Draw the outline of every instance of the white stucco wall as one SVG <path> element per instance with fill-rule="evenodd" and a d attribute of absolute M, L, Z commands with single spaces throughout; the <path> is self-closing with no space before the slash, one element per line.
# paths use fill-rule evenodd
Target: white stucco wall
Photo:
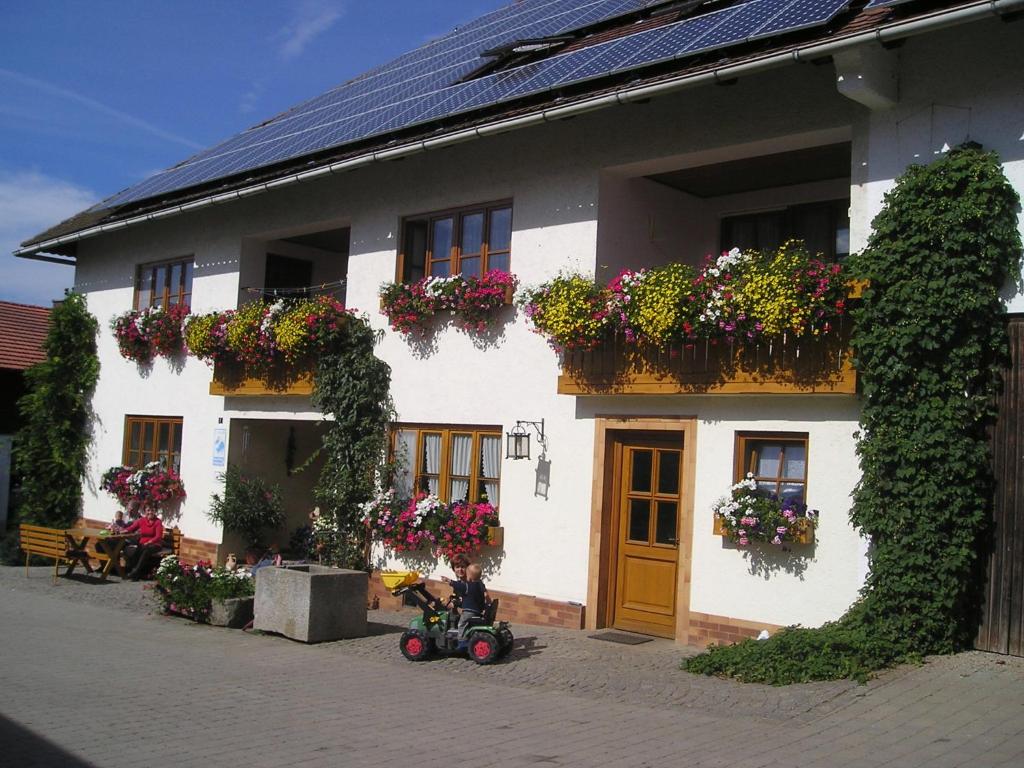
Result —
<path fill-rule="evenodd" d="M 347 304 L 366 311 L 375 327 L 387 328 L 377 310 L 379 285 L 394 278 L 397 241 L 402 215 L 508 198 L 514 199 L 512 269 L 525 284 L 537 283 L 562 271 L 599 272 L 606 244 L 617 265 L 642 266 L 673 251 L 673 238 L 712 238 L 718 231 L 705 218 L 764 203 L 764 194 L 681 207 L 676 219 L 668 195 L 630 179 L 651 173 L 841 141 L 852 141 L 851 237 L 853 248 L 862 247 L 886 189 L 905 164 L 907 147 L 934 146 L 941 120 L 916 118 L 934 102 L 969 108 L 971 137 L 1000 152 L 1015 185 L 1023 189 L 1021 52 L 1019 27 L 991 22 L 927 39 L 912 39 L 901 51 L 901 102 L 894 110 L 874 114 L 835 93 L 831 67 L 796 66 L 739 81 L 734 87 L 700 89 L 390 162 L 81 242 L 77 282 L 102 324 L 131 305 L 135 264 L 190 255 L 196 260 L 192 307 L 199 312 L 236 305 L 241 285 L 258 284 L 266 241 L 317 230 L 351 226 Z M 557 358 L 510 307 L 502 332 L 486 344 L 443 326 L 425 350 L 388 331 L 378 353 L 393 367 L 393 394 L 401 421 L 465 424 L 499 424 L 507 431 L 517 419 L 545 420 L 552 482 L 547 500 L 533 495 L 536 460 L 502 463 L 501 496 L 505 549 L 487 568 L 493 588 L 561 600 L 586 602 L 595 415 L 601 413 L 694 416 L 698 420 L 691 607 L 695 611 L 778 624 L 816 624 L 839 615 L 853 600 L 865 574 L 864 544 L 848 523 L 849 497 L 858 477 L 853 442 L 859 406 L 854 397 L 823 396 L 622 398 L 578 398 L 556 395 Z M 181 522 L 187 536 L 219 542 L 221 533 L 202 514 L 219 470 L 211 466 L 212 430 L 235 419 L 318 419 L 302 398 L 218 398 L 208 394 L 210 370 L 191 358 L 180 370 L 159 359 L 148 373 L 121 359 L 106 326 L 100 339 L 101 367 L 91 478 L 121 459 L 124 414 L 179 415 L 184 418 L 182 469 L 189 495 Z M 711 505 L 731 484 L 736 430 L 781 430 L 809 433 L 809 502 L 822 513 L 817 545 L 804 565 L 751 574 L 751 558 L 711 535 Z M 649 223 L 642 208 L 654 206 L 657 238 L 627 253 L 629 240 Z M 86 492 L 86 516 L 105 519 L 114 509 L 106 494 Z M 835 196 L 834 182 L 786 193 Z M 1010 305 L 1024 308 L 1020 295 Z"/>

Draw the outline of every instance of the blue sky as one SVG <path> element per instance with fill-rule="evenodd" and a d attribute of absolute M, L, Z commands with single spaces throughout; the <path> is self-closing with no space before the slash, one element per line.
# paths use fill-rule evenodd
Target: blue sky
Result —
<path fill-rule="evenodd" d="M 72 284 L 72 269 L 14 258 L 10 253 L 24 239 L 165 167 L 379 64 L 385 62 L 511 0 L 277 0 L 35 0 L 0 0 L 0 300 L 47 305 Z"/>

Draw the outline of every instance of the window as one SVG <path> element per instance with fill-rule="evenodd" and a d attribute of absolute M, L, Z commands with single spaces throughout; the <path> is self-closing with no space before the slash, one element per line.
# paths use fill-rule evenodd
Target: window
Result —
<path fill-rule="evenodd" d="M 398 272 L 403 282 L 414 282 L 426 276 L 443 277 L 458 274 L 465 276 L 479 276 L 493 268 L 509 272 L 512 223 L 512 208 L 509 201 L 406 218 L 403 223 L 402 249 Z"/>
<path fill-rule="evenodd" d="M 399 498 L 410 498 L 416 492 L 432 493 L 447 502 L 466 500 L 473 502 L 486 501 L 498 508 L 502 441 L 501 427 L 397 425 L 393 433 L 393 454 L 400 466 L 395 489 Z"/>
<path fill-rule="evenodd" d="M 160 461 L 163 467 L 180 471 L 181 436 L 183 420 L 179 417 L 160 417 L 126 416 L 125 433 L 122 463 L 126 466 L 140 468 L 152 461 Z"/>
<path fill-rule="evenodd" d="M 775 495 L 781 498 L 795 497 L 806 501 L 808 437 L 806 433 L 738 433 L 736 449 L 736 481 L 743 479 L 747 473 L 752 473 L 758 484 L 758 490 Z"/>
<path fill-rule="evenodd" d="M 842 259 L 849 255 L 849 200 L 837 200 L 828 202 L 794 206 L 780 210 L 726 217 L 722 219 L 721 234 L 721 251 L 737 247 L 743 250 L 775 250 L 790 238 L 803 240 L 812 254 L 822 253 L 827 260 Z"/>
<path fill-rule="evenodd" d="M 166 307 L 177 304 L 189 305 L 191 300 L 193 269 L 193 262 L 190 258 L 174 261 L 139 266 L 135 296 L 135 309 L 143 309 L 148 307 L 161 306 Z"/>

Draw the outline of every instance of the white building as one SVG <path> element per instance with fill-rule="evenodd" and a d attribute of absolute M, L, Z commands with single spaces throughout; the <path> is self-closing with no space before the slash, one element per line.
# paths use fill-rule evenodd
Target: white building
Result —
<path fill-rule="evenodd" d="M 408 99 L 367 124 L 361 79 L 135 188 L 29 241 L 17 255 L 57 254 L 75 263 L 77 287 L 101 321 L 150 300 L 144 286 L 155 278 L 188 291 L 194 313 L 237 306 L 267 288 L 344 282 L 344 301 L 387 330 L 378 308 L 378 287 L 398 277 L 404 243 L 434 219 L 464 222 L 476 211 L 492 217 L 492 251 L 502 252 L 503 217 L 511 210 L 508 267 L 527 286 L 571 270 L 608 280 L 622 268 L 700 259 L 735 244 L 756 245 L 799 234 L 833 257 L 863 248 L 886 191 L 904 168 L 969 139 L 999 153 L 1011 183 L 1024 192 L 1024 25 L 1013 20 L 1024 2 L 895 2 L 573 3 L 527 0 L 478 20 L 377 72 L 375 106 Z M 850 382 L 810 390 L 767 382 L 693 390 L 628 383 L 613 392 L 585 392 L 521 314 L 509 306 L 498 333 L 485 342 L 442 324 L 426 347 L 388 330 L 377 352 L 390 365 L 401 440 L 438 433 L 440 474 L 453 474 L 454 432 L 473 434 L 484 464 L 497 467 L 503 546 L 484 552 L 485 578 L 514 620 L 578 627 L 616 626 L 696 642 L 735 638 L 789 623 L 816 625 L 841 615 L 856 597 L 867 572 L 866 545 L 849 523 L 850 495 L 859 477 L 854 438 L 861 406 Z M 303 395 L 211 394 L 212 369 L 191 357 L 182 364 L 159 358 L 149 371 L 121 358 L 111 332 L 98 339 L 101 360 L 92 477 L 127 459 L 147 429 L 163 430 L 189 492 L 180 517 L 187 555 L 225 555 L 236 546 L 205 518 L 208 498 L 221 488 L 213 441 L 224 429 L 228 462 L 283 484 L 292 527 L 310 510 L 314 472 L 289 474 L 287 456 L 299 464 L 316 446 L 318 414 Z M 792 552 L 737 549 L 712 532 L 712 507 L 760 451 L 765 460 L 782 447 L 790 452 L 785 474 L 821 513 L 814 545 Z M 644 549 L 624 540 L 630 512 L 623 459 L 681 467 L 681 480 L 648 497 L 665 515 Z M 546 445 L 540 460 L 536 432 L 530 461 L 504 459 L 504 436 L 517 422 L 543 420 Z M 106 521 L 114 508 L 110 496 L 86 488 L 85 518 Z M 311 128 L 357 115 L 336 141 Z M 1011 309 L 1024 308 L 1024 298 L 1007 293 Z"/>

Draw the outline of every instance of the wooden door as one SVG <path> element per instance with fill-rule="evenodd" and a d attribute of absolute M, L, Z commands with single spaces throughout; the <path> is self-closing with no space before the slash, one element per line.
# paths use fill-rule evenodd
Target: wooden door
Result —
<path fill-rule="evenodd" d="M 1003 388 L 997 399 L 998 415 L 991 432 L 991 442 L 995 488 L 993 511 L 992 547 L 988 554 L 988 569 L 982 619 L 975 645 L 978 649 L 1024 657 L 1024 316 L 1012 315 L 1008 323 L 1011 358 L 1010 366 L 1003 372 Z"/>
<path fill-rule="evenodd" d="M 670 440 L 656 437 L 623 437 L 617 447 L 616 473 L 617 525 L 612 626 L 617 628 L 665 637 L 675 637 L 679 557 L 680 516 L 682 497 L 683 448 L 679 437 Z"/>

